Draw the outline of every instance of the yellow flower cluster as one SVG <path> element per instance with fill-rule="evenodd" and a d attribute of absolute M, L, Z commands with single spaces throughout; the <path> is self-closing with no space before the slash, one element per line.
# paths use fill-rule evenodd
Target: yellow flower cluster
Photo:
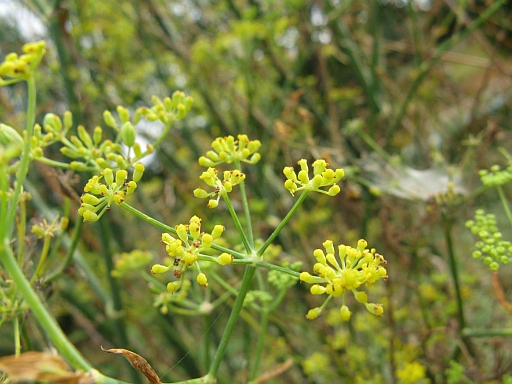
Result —
<path fill-rule="evenodd" d="M 199 159 L 199 165 L 207 167 L 212 167 L 222 163 L 230 164 L 234 161 L 242 161 L 251 164 L 256 164 L 262 156 L 257 152 L 261 145 L 260 140 L 249 140 L 248 135 L 238 135 L 238 139 L 237 142 L 233 136 L 221 137 L 214 140 L 211 145 L 213 150 L 207 151 L 205 156 L 201 156 Z"/>
<path fill-rule="evenodd" d="M 342 179 L 344 175 L 344 169 L 338 169 L 335 170 L 327 168 L 328 164 L 325 160 L 319 159 L 313 163 L 313 178 L 309 179 L 309 170 L 307 162 L 304 158 L 298 161 L 301 168 L 297 175 L 292 167 L 285 167 L 283 172 L 287 179 L 284 185 L 290 192 L 293 196 L 295 192 L 303 190 L 316 191 L 332 196 L 336 195 L 340 192 L 340 188 L 336 183 Z M 327 191 L 320 189 L 324 187 L 330 187 Z"/>
<path fill-rule="evenodd" d="M 22 50 L 24 54 L 19 56 L 15 53 L 8 54 L 5 59 L 0 65 L 0 86 L 12 84 L 21 80 L 27 80 L 32 74 L 41 61 L 46 51 L 46 41 L 40 41 L 38 42 L 33 42 L 23 45 Z M 9 80 L 5 80 L 1 77 L 7 77 L 12 78 Z"/>
<path fill-rule="evenodd" d="M 85 193 L 81 198 L 82 203 L 78 211 L 85 221 L 89 221 L 93 222 L 98 220 L 105 212 L 109 211 L 112 203 L 121 204 L 126 196 L 134 192 L 137 187 L 137 183 L 141 178 L 144 171 L 144 167 L 142 163 L 137 163 L 134 167 L 133 177 L 131 181 L 127 181 L 128 173 L 126 170 L 118 170 L 115 174 L 115 179 L 113 169 L 107 168 L 102 172 L 100 176 L 94 175 L 88 182 L 84 188 Z M 105 183 L 100 182 L 102 178 Z"/>
<path fill-rule="evenodd" d="M 314 275 L 304 271 L 300 275 L 300 280 L 312 284 L 310 292 L 315 295 L 328 294 L 326 302 L 320 307 L 311 309 L 306 317 L 311 320 L 317 318 L 321 313 L 324 307 L 331 298 L 343 295 L 343 305 L 340 310 L 342 319 L 347 322 L 350 318 L 351 312 L 345 304 L 347 291 L 351 291 L 356 299 L 358 301 L 366 306 L 367 310 L 377 316 L 382 316 L 383 308 L 381 304 L 369 303 L 366 292 L 356 290 L 363 284 L 370 286 L 380 279 L 387 279 L 387 270 L 381 265 L 386 264 L 386 260 L 373 249 L 367 249 L 367 241 L 360 239 L 356 248 L 344 245 L 338 247 L 339 258 L 335 258 L 335 249 L 332 241 L 328 240 L 322 243 L 327 253 L 320 249 L 314 250 L 314 255 L 317 261 L 313 268 Z"/>
<path fill-rule="evenodd" d="M 217 199 L 209 199 L 208 208 L 217 208 L 221 196 L 227 196 L 227 193 L 231 192 L 233 187 L 234 186 L 241 183 L 245 178 L 245 174 L 244 174 L 238 170 L 226 171 L 223 174 L 223 181 L 218 176 L 218 171 L 214 168 L 208 168 L 208 170 L 202 173 L 200 177 L 204 182 L 215 189 L 211 192 L 208 192 L 200 188 L 194 189 L 194 196 L 201 198 L 208 198 L 217 195 Z"/>
<path fill-rule="evenodd" d="M 174 268 L 174 276 L 180 280 L 168 283 L 167 290 L 172 293 L 178 290 L 181 286 L 184 280 L 184 273 L 189 267 L 194 266 L 198 273 L 196 280 L 199 284 L 205 287 L 208 285 L 206 275 L 202 273 L 198 263 L 197 263 L 200 253 L 211 248 L 213 241 L 221 236 L 225 228 L 221 225 L 216 225 L 211 233 L 201 232 L 201 219 L 194 215 L 190 220 L 188 225 L 180 224 L 175 227 L 178 238 L 173 237 L 170 233 L 162 233 L 162 241 L 166 246 L 166 251 L 173 261 L 171 265 L 167 266 L 159 264 L 152 265 L 152 274 L 164 273 Z M 232 256 L 224 252 L 218 257 L 217 262 L 222 265 L 231 264 Z"/>

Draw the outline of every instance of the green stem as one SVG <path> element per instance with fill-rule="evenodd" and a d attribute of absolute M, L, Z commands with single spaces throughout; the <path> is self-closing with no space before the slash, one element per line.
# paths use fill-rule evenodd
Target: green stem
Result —
<path fill-rule="evenodd" d="M 250 211 L 245 185 L 245 181 L 239 184 L 240 188 L 242 204 L 246 220 L 248 240 L 251 250 L 255 249 L 254 248 L 254 236 L 253 231 Z M 237 169 L 242 170 L 241 166 L 240 161 L 235 161 L 235 165 Z"/>
<path fill-rule="evenodd" d="M 15 216 L 21 193 L 24 181 L 28 172 L 30 160 L 31 140 L 33 134 L 33 130 L 35 122 L 36 94 L 36 84 L 34 76 L 32 76 L 27 79 L 27 96 L 28 100 L 27 111 L 27 115 L 24 140 L 25 140 L 23 154 L 19 166 L 16 178 L 15 188 L 5 217 L 5 228 L 3 225 L 2 228 L 1 239 L 9 239 L 15 221 Z"/>
<path fill-rule="evenodd" d="M 91 370 L 91 366 L 69 340 L 56 321 L 47 310 L 31 286 L 29 282 L 18 265 L 16 261 L 8 240 L 5 240 L 0 243 L 0 259 L 5 268 L 8 272 L 10 277 L 14 282 L 36 318 L 62 356 L 67 360 L 72 367 L 86 371 Z"/>
<path fill-rule="evenodd" d="M 214 381 L 217 375 L 220 365 L 222 361 L 231 336 L 233 332 L 244 303 L 245 297 L 250 287 L 251 282 L 257 268 L 253 266 L 247 266 L 245 270 L 240 289 L 221 340 L 208 373 L 205 378 L 210 382 Z"/>
<path fill-rule="evenodd" d="M 462 331 L 462 335 L 468 337 L 512 337 L 512 328 L 498 329 L 480 329 L 464 328 Z"/>
<path fill-rule="evenodd" d="M 460 287 L 457 264 L 453 243 L 451 232 L 452 226 L 451 220 L 443 213 L 444 232 L 447 248 L 449 259 L 450 272 L 451 272 L 455 288 L 456 297 L 458 312 L 459 329 L 463 329 L 465 326 L 465 322 L 462 297 Z"/>
<path fill-rule="evenodd" d="M 258 342 L 255 353 L 254 362 L 249 378 L 249 382 L 252 382 L 256 377 L 259 367 L 261 357 L 263 350 L 265 337 L 267 333 L 267 329 L 269 321 L 270 314 L 274 311 L 284 298 L 287 291 L 286 289 L 282 289 L 279 293 L 278 297 L 268 306 L 263 310 L 261 321 L 260 330 L 258 338 Z"/>
<path fill-rule="evenodd" d="M 229 211 L 233 221 L 238 231 L 244 245 L 245 249 L 248 254 L 251 254 L 253 251 L 252 247 L 244 231 L 240 221 L 233 207 L 227 194 L 226 194 L 222 196 L 224 200 Z"/>
<path fill-rule="evenodd" d="M 419 71 L 408 92 L 400 108 L 395 120 L 391 126 L 387 135 L 387 142 L 389 143 L 395 132 L 399 127 L 408 107 L 420 85 L 430 70 L 441 58 L 444 53 L 453 47 L 477 29 L 494 13 L 506 3 L 506 0 L 497 0 L 480 15 L 475 21 L 459 33 L 454 35 L 439 46 L 435 54 L 427 61 L 421 63 L 418 69 Z"/>
<path fill-rule="evenodd" d="M 500 199 L 504 208 L 506 214 L 508 218 L 511 225 L 512 225 L 512 214 L 506 197 L 504 193 L 503 189 L 501 185 L 498 185 L 497 188 Z"/>
<path fill-rule="evenodd" d="M 79 239 L 80 241 L 81 230 L 83 226 L 83 220 L 78 220 L 75 225 L 73 236 L 71 243 L 68 247 L 66 256 L 64 260 L 58 268 L 46 277 L 45 281 L 48 283 L 52 281 L 61 276 L 63 272 L 71 263 L 73 259 L 73 255 L 76 249 Z M 67 238 L 64 235 L 64 242 L 66 243 Z"/>
<path fill-rule="evenodd" d="M 110 244 L 110 240 L 108 235 L 110 231 L 105 220 L 101 220 L 99 233 L 102 247 L 101 254 L 104 260 L 106 268 L 105 274 L 110 288 L 110 298 L 109 303 L 112 303 L 112 307 L 108 306 L 106 308 L 107 316 L 111 319 L 115 329 L 118 343 L 123 346 L 129 347 L 126 331 L 126 328 L 124 320 L 122 316 L 123 312 L 123 306 L 117 279 L 113 277 L 111 273 L 114 268 L 114 264 Z M 134 369 L 130 369 L 131 380 L 136 383 L 140 382 L 140 378 Z"/>
<path fill-rule="evenodd" d="M 19 316 L 15 316 L 13 319 L 13 332 L 14 336 L 15 352 L 15 356 L 19 356 L 21 354 L 20 331 Z"/>
<path fill-rule="evenodd" d="M 305 190 L 302 193 L 288 213 L 285 217 L 261 247 L 257 252 L 257 256 L 262 256 L 265 251 L 268 247 L 274 240 L 285 226 L 293 215 L 309 194 L 309 191 Z"/>
<path fill-rule="evenodd" d="M 23 253 L 25 241 L 20 240 L 25 238 L 26 230 L 26 203 L 25 199 L 21 199 L 19 203 L 19 218 L 17 227 L 18 233 L 17 255 L 18 265 L 22 266 L 24 261 Z"/>
<path fill-rule="evenodd" d="M 31 286 L 34 282 L 40 275 L 44 267 L 45 262 L 49 251 L 50 246 L 51 236 L 47 235 L 44 238 L 44 243 L 40 258 L 38 264 L 34 273 L 30 281 Z"/>

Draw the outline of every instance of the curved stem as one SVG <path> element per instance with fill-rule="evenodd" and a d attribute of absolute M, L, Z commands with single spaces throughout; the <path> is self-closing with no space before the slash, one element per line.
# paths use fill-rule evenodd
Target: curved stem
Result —
<path fill-rule="evenodd" d="M 16 262 L 15 257 L 10 247 L 9 241 L 3 240 L 0 245 L 0 259 L 2 263 L 30 308 L 32 312 L 55 346 L 62 356 L 76 369 L 87 371 L 92 369 L 90 363 L 86 360 L 69 340 L 60 327 L 55 319 L 49 313 L 31 286 L 29 282 Z"/>

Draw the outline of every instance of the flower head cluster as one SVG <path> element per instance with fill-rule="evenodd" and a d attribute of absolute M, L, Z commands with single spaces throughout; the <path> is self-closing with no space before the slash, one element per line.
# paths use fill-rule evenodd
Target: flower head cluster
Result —
<path fill-rule="evenodd" d="M 221 180 L 218 176 L 218 171 L 214 168 L 208 168 L 208 170 L 202 173 L 200 177 L 204 182 L 215 189 L 211 192 L 208 192 L 200 188 L 194 189 L 194 195 L 199 198 L 210 198 L 208 205 L 208 208 L 215 208 L 217 207 L 221 196 L 227 196 L 228 193 L 231 192 L 234 186 L 241 183 L 245 178 L 245 174 L 244 174 L 238 170 L 227 171 L 223 172 L 223 179 Z M 218 198 L 213 199 L 214 195 Z"/>
<path fill-rule="evenodd" d="M 8 54 L 5 59 L 0 65 L 0 86 L 12 84 L 22 80 L 27 80 L 32 74 L 41 61 L 46 51 L 46 41 L 40 41 L 38 42 L 33 42 L 23 45 L 22 50 L 24 54 L 19 56 L 15 53 Z M 11 80 L 4 80 L 3 77 L 7 77 Z"/>
<path fill-rule="evenodd" d="M 351 313 L 346 304 L 346 292 L 351 291 L 354 295 L 356 300 L 365 305 L 368 311 L 377 316 L 382 316 L 383 308 L 381 304 L 369 303 L 366 292 L 356 290 L 363 285 L 370 286 L 380 279 L 387 279 L 387 270 L 381 265 L 386 264 L 386 260 L 373 249 L 366 249 L 367 241 L 360 239 L 356 248 L 344 245 L 338 247 L 339 258 L 335 258 L 335 250 L 332 241 L 328 240 L 322 243 L 327 253 L 320 249 L 314 250 L 314 255 L 317 261 L 314 265 L 313 270 L 315 276 L 307 272 L 300 273 L 300 280 L 312 284 L 310 292 L 315 295 L 325 294 L 329 296 L 322 306 L 310 310 L 306 317 L 311 320 L 318 317 L 327 303 L 333 297 L 343 296 L 343 305 L 341 309 L 341 317 L 345 322 L 350 319 Z"/>
<path fill-rule="evenodd" d="M 206 155 L 199 158 L 199 165 L 207 167 L 212 167 L 222 163 L 230 164 L 235 161 L 240 161 L 255 165 L 260 159 L 261 155 L 257 152 L 261 145 L 259 140 L 250 141 L 247 135 L 238 135 L 238 140 L 235 140 L 234 136 L 220 137 L 214 140 L 211 145 L 213 149 L 207 152 Z"/>
<path fill-rule="evenodd" d="M 162 100 L 154 95 L 152 98 L 153 105 L 151 108 L 143 107 L 139 108 L 136 113 L 144 116 L 147 120 L 152 121 L 160 120 L 165 125 L 170 126 L 174 121 L 184 119 L 184 118 L 190 110 L 194 100 L 191 96 L 186 96 L 186 94 L 180 91 L 175 91 L 172 95 L 172 97 L 167 97 Z"/>
<path fill-rule="evenodd" d="M 494 165 L 490 168 L 490 172 L 486 170 L 480 170 L 479 175 L 483 184 L 488 187 L 499 186 L 506 184 L 512 180 L 512 165 L 509 165 L 505 170 L 501 170 L 500 165 Z"/>
<path fill-rule="evenodd" d="M 157 264 L 153 265 L 152 270 L 153 274 L 164 273 L 172 269 L 174 270 L 174 276 L 180 280 L 169 282 L 167 286 L 167 290 L 172 293 L 178 290 L 181 286 L 184 280 L 185 273 L 188 267 L 194 266 L 198 274 L 196 278 L 197 283 L 205 287 L 208 285 L 206 275 L 202 273 L 198 262 L 201 252 L 208 250 L 212 247 L 213 241 L 221 236 L 225 228 L 221 225 L 216 225 L 211 233 L 201 232 L 201 219 L 196 216 L 192 216 L 188 225 L 180 224 L 175 227 L 177 238 L 168 233 L 162 233 L 162 242 L 165 244 L 167 253 L 172 258 L 172 263 L 168 266 Z M 223 253 L 217 258 L 217 262 L 222 265 L 230 264 L 232 260 L 231 254 Z"/>
<path fill-rule="evenodd" d="M 115 131 L 117 135 L 115 141 L 103 140 L 103 130 L 100 126 L 95 127 L 91 135 L 81 124 L 77 129 L 77 135 L 72 135 L 68 138 L 66 137 L 73 125 L 72 114 L 68 111 L 64 113 L 63 119 L 52 113 L 45 115 L 43 122 L 43 128 L 37 124 L 34 128 L 34 135 L 32 145 L 32 152 L 35 158 L 43 156 L 43 148 L 60 141 L 64 146 L 60 150 L 63 155 L 75 160 L 70 163 L 71 169 L 80 171 L 91 170 L 99 170 L 109 167 L 115 170 L 128 168 L 145 156 L 153 152 L 153 146 L 149 143 L 144 152 L 139 143 L 135 142 L 136 132 L 130 118 L 129 110 L 121 106 L 117 106 L 117 114 L 121 122 L 119 125 L 111 112 L 105 111 L 103 115 L 106 124 Z M 134 123 L 140 119 L 141 115 L 136 113 L 133 117 Z M 124 153 L 122 144 L 129 148 L 128 153 Z"/>
<path fill-rule="evenodd" d="M 331 196 L 335 196 L 340 192 L 340 188 L 336 183 L 342 179 L 344 175 L 344 169 L 338 169 L 335 170 L 327 168 L 328 164 L 325 160 L 320 159 L 315 161 L 313 164 L 313 178 L 309 179 L 309 170 L 307 162 L 304 158 L 298 161 L 301 168 L 297 175 L 292 167 L 285 167 L 283 171 L 287 179 L 284 184 L 293 196 L 295 192 L 302 190 L 317 191 Z M 330 187 L 327 191 L 319 188 Z"/>
<path fill-rule="evenodd" d="M 466 222 L 466 226 L 470 229 L 472 233 L 480 237 L 481 240 L 475 243 L 477 249 L 472 254 L 473 257 L 477 259 L 483 259 L 484 263 L 493 271 L 498 271 L 500 263 L 505 265 L 512 261 L 512 246 L 511 242 L 502 240 L 502 234 L 497 228 L 495 215 L 491 214 L 485 214 L 484 210 L 478 209 L 475 213 L 475 220 L 470 220 Z"/>
<path fill-rule="evenodd" d="M 124 200 L 126 196 L 134 192 L 137 187 L 137 183 L 141 178 L 144 171 L 144 167 L 142 163 L 137 163 L 134 167 L 133 177 L 131 181 L 127 181 L 128 173 L 126 170 L 118 170 L 115 174 L 115 179 L 113 169 L 107 168 L 102 172 L 100 176 L 94 175 L 88 182 L 84 188 L 85 193 L 81 198 L 82 204 L 78 211 L 85 221 L 89 221 L 93 222 L 98 220 L 105 212 L 109 211 L 112 203 L 121 204 Z"/>

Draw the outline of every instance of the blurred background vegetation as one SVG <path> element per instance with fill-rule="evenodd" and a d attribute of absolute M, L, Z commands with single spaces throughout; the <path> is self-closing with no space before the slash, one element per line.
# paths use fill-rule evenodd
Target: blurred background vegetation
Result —
<path fill-rule="evenodd" d="M 326 158 L 332 168 L 344 167 L 347 175 L 338 197 L 310 197 L 279 238 L 273 262 L 302 261 L 308 271 L 313 263 L 312 252 L 326 240 L 353 245 L 362 237 L 388 259 L 389 282 L 370 288 L 370 298 L 385 305 L 384 317 L 376 318 L 354 303 L 351 323 L 340 323 L 337 306 L 311 323 L 304 318 L 308 308 L 319 305 L 305 284 L 295 284 L 271 319 L 259 374 L 282 370 L 269 383 L 436 383 L 452 382 L 497 383 L 511 373 L 512 342 L 504 336 L 467 337 L 463 330 L 512 328 L 511 315 L 496 297 L 497 283 L 507 297 L 512 297 L 512 272 L 505 266 L 493 280 L 490 270 L 471 258 L 475 240 L 463 225 L 479 206 L 497 215 L 499 225 L 506 223 L 496 192 L 482 190 L 477 170 L 506 162 L 498 148 L 512 148 L 511 116 L 512 94 L 512 3 L 493 0 L 317 0 L 122 0 L 4 0 L 0 7 L 0 55 L 19 50 L 24 41 L 45 39 L 49 49 L 38 76 L 38 122 L 49 112 L 73 111 L 75 124 L 82 124 L 90 131 L 102 123 L 102 113 L 120 104 L 132 109 L 148 104 L 152 95 L 164 97 L 179 89 L 195 97 L 194 107 L 185 121 L 176 126 L 149 165 L 144 181 L 131 202 L 141 210 L 170 225 L 187 222 L 193 213 L 202 217 L 207 231 L 220 222 L 227 226 L 226 241 L 235 247 L 234 228 L 225 209 L 207 210 L 205 201 L 192 197 L 202 171 L 197 161 L 216 136 L 245 134 L 262 142 L 262 161 L 245 170 L 256 236 L 265 240 L 295 201 L 283 186 L 282 169 L 302 159 Z M 139 273 L 125 274 L 113 281 L 109 272 L 122 253 L 137 249 L 150 252 L 154 263 L 166 257 L 159 231 L 115 208 L 99 223 L 85 223 L 80 246 L 81 257 L 61 278 L 40 287 L 59 322 L 86 357 L 103 373 L 129 381 L 137 378 L 123 362 L 99 351 L 100 346 L 128 348 L 144 356 L 166 382 L 204 375 L 212 351 L 220 337 L 233 301 L 229 299 L 208 315 L 186 317 L 154 305 L 156 297 Z M 86 176 L 78 180 L 36 163 L 30 174 L 34 221 L 46 210 L 68 210 L 75 224 L 77 201 L 68 201 L 58 185 L 70 185 L 80 195 Z M 261 315 L 248 308 L 237 328 L 221 370 L 220 383 L 247 382 Z M 0 89 L 0 120 L 18 128 L 23 126 L 25 88 L 18 85 Z M 47 342 L 28 313 L 25 326 L 24 348 L 43 349 Z M 0 355 L 12 354 L 12 327 L 7 323 L 0 328 Z M 232 267 L 217 272 L 233 285 L 240 279 L 241 268 Z M 159 126 L 140 124 L 139 136 L 153 137 Z M 35 255 L 40 244 L 34 236 L 24 240 Z M 225 289 L 211 281 L 211 295 L 216 299 Z M 503 226 L 504 237 L 512 238 L 511 226 Z M 58 147 L 49 156 L 59 158 Z"/>

